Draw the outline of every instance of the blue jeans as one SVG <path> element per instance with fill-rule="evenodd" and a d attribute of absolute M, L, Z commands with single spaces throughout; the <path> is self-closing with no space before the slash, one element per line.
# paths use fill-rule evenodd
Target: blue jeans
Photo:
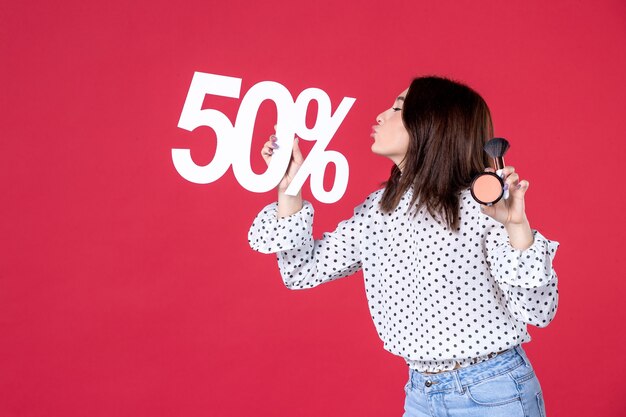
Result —
<path fill-rule="evenodd" d="M 488 360 L 451 371 L 430 375 L 426 375 L 409 368 L 409 380 L 405 386 L 406 397 L 403 417 L 471 417 L 475 416 L 488 417 L 545 417 L 545 409 L 540 384 L 523 348 L 519 345 Z"/>

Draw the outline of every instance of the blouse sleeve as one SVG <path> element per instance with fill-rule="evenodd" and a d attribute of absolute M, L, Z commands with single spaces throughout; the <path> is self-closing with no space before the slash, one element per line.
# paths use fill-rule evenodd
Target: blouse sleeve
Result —
<path fill-rule="evenodd" d="M 354 215 L 349 219 L 340 222 L 333 232 L 326 232 L 320 240 L 313 240 L 312 229 L 314 209 L 311 203 L 305 200 L 301 210 L 289 216 L 281 218 L 277 217 L 278 202 L 274 202 L 264 207 L 254 220 L 248 234 L 248 238 L 251 248 L 262 253 L 276 253 L 280 272 L 286 287 L 290 289 L 305 289 L 314 287 L 320 284 L 351 275 L 361 269 L 360 235 L 369 206 L 368 199 L 354 209 Z"/>
<path fill-rule="evenodd" d="M 505 225 L 499 224 L 489 231 L 485 243 L 488 263 L 491 274 L 504 293 L 507 308 L 517 320 L 539 327 L 546 327 L 552 320 L 556 313 L 558 302 L 558 291 L 557 287 L 558 279 L 552 264 L 559 242 L 549 240 L 533 228 L 534 243 L 524 251 L 511 247 Z"/>

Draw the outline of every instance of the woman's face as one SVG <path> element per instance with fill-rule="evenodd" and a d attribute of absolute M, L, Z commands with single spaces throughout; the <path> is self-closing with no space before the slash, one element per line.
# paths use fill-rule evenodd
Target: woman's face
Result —
<path fill-rule="evenodd" d="M 404 102 L 408 89 L 406 89 L 396 98 L 392 106 L 378 115 L 376 119 L 377 125 L 372 126 L 372 132 L 371 136 L 374 140 L 371 149 L 373 153 L 390 158 L 401 170 L 400 164 L 405 156 L 408 149 L 409 139 L 409 134 L 404 125 L 402 119 L 402 110 Z"/>

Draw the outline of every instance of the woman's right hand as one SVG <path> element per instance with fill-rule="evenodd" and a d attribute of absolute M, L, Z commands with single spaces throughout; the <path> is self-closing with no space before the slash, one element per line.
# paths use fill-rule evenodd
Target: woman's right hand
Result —
<path fill-rule="evenodd" d="M 291 156 L 289 164 L 285 174 L 278 185 L 278 192 L 283 194 L 295 176 L 304 161 L 298 142 L 297 136 L 294 142 Z M 276 142 L 276 137 L 273 133 L 270 138 L 264 145 L 261 151 L 262 156 L 268 166 L 269 166 L 273 153 L 278 149 L 278 145 Z M 276 126 L 274 126 L 274 127 L 276 131 Z"/>

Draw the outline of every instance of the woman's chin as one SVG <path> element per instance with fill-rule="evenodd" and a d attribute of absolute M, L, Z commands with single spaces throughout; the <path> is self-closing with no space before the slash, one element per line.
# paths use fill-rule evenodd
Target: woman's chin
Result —
<path fill-rule="evenodd" d="M 388 157 L 387 154 L 379 150 L 374 144 L 371 148 L 371 152 L 376 155 L 384 157 Z"/>

